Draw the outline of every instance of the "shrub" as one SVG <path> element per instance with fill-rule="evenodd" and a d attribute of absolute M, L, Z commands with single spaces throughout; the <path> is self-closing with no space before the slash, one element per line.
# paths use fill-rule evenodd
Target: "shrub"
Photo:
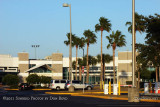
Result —
<path fill-rule="evenodd" d="M 36 74 L 32 74 L 30 75 L 26 78 L 27 82 L 27 83 L 31 84 L 35 84 L 40 82 L 40 77 Z"/>
<path fill-rule="evenodd" d="M 16 75 L 10 74 L 8 74 L 4 76 L 2 80 L 3 83 L 10 86 L 18 86 L 19 81 L 19 77 Z"/>
<path fill-rule="evenodd" d="M 42 76 L 39 78 L 41 78 L 40 82 L 45 84 L 50 83 L 51 79 L 51 77 Z"/>

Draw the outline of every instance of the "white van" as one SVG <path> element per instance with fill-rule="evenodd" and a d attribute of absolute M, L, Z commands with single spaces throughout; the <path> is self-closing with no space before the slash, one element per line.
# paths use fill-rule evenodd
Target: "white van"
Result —
<path fill-rule="evenodd" d="M 65 84 L 66 84 L 68 80 L 51 80 L 51 82 L 49 88 L 52 89 L 60 90 L 61 89 L 65 89 Z"/>

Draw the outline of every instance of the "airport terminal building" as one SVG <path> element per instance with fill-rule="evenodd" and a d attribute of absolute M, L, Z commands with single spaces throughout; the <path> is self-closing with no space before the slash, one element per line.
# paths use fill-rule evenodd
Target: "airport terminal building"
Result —
<path fill-rule="evenodd" d="M 0 82 L 2 81 L 2 77 L 7 74 L 13 74 L 18 75 L 21 81 L 19 82 L 26 82 L 26 78 L 27 78 L 29 74 L 31 74 L 35 73 L 40 76 L 48 76 L 53 78 L 54 79 L 68 79 L 69 77 L 68 73 L 69 67 L 69 58 L 67 57 L 63 57 L 63 54 L 61 53 L 53 53 L 49 58 L 41 59 L 29 59 L 29 53 L 23 52 L 19 53 L 18 52 L 18 57 L 13 57 L 10 55 L 0 55 Z M 132 64 L 131 66 L 132 60 L 132 52 L 131 52 L 125 51 L 127 52 L 118 52 L 118 56 L 116 57 L 115 58 L 116 74 L 117 80 L 121 82 L 121 84 L 126 84 L 126 81 L 131 81 L 132 79 Z M 100 71 L 101 73 L 100 63 L 96 64 L 98 65 L 90 66 L 89 71 L 89 82 L 95 84 L 99 84 L 100 78 Z M 105 78 L 106 82 L 110 81 L 113 82 L 113 62 L 111 61 L 110 63 L 106 63 L 105 66 Z M 72 76 L 74 79 L 75 75 L 75 71 L 73 68 L 72 72 Z M 77 75 L 79 78 L 79 66 L 77 69 Z M 84 70 L 84 77 L 86 77 L 86 67 Z M 77 58 L 73 57 L 72 59 L 73 61 Z"/>

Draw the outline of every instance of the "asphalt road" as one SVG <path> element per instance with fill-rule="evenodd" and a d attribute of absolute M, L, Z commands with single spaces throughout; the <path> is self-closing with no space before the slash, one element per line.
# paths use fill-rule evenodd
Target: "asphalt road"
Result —
<path fill-rule="evenodd" d="M 127 101 L 119 100 L 114 100 L 94 98 L 80 97 L 76 96 L 64 95 L 53 95 L 45 94 L 46 91 L 34 91 L 30 90 L 32 91 L 12 91 L 0 92 L 0 107 L 80 107 L 78 106 L 85 107 L 115 107 L 120 106 L 127 107 L 131 106 L 131 107 L 135 106 L 140 107 L 155 107 L 155 106 L 159 107 L 160 105 L 160 103 L 150 103 L 146 102 L 134 103 L 128 103 Z"/>

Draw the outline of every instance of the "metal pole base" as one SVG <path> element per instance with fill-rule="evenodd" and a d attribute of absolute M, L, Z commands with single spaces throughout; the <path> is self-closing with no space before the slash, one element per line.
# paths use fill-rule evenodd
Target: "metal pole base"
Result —
<path fill-rule="evenodd" d="M 68 90 L 70 92 L 74 92 L 74 90 L 75 90 L 73 85 L 71 85 Z"/>
<path fill-rule="evenodd" d="M 139 97 L 139 89 L 135 87 L 130 87 L 132 88 L 128 88 L 128 102 L 140 102 Z"/>

